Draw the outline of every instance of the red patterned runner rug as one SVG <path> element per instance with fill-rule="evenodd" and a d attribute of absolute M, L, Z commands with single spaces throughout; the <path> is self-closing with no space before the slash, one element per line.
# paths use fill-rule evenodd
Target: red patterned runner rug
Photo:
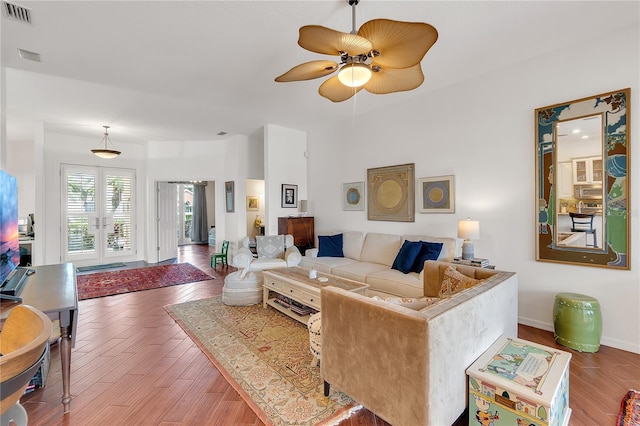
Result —
<path fill-rule="evenodd" d="M 617 419 L 616 426 L 640 426 L 640 392 L 633 390 L 629 390 L 622 400 L 620 412 Z"/>
<path fill-rule="evenodd" d="M 78 300 L 94 298 L 138 291 L 214 279 L 188 262 L 177 264 L 163 265 L 141 268 L 104 272 L 77 276 Z"/>

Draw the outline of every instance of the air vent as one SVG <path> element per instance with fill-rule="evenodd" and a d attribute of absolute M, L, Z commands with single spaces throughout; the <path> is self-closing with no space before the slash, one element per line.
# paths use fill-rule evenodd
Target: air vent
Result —
<path fill-rule="evenodd" d="M 3 11 L 6 17 L 13 20 L 28 24 L 32 24 L 32 18 L 31 9 L 12 3 L 4 1 L 2 3 L 3 7 Z"/>
<path fill-rule="evenodd" d="M 20 57 L 23 59 L 29 60 L 37 62 L 41 62 L 41 58 L 39 53 L 33 52 L 18 48 L 18 52 Z"/>

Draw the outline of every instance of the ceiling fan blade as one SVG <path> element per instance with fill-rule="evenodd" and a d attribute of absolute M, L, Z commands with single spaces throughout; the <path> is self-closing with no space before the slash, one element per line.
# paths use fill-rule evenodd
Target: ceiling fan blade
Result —
<path fill-rule="evenodd" d="M 325 76 L 334 72 L 338 69 L 338 65 L 335 61 L 321 60 L 317 60 L 315 61 L 307 62 L 294 67 L 285 73 L 275 78 L 275 82 L 287 82 L 309 80 Z"/>
<path fill-rule="evenodd" d="M 314 25 L 300 27 L 298 44 L 305 49 L 316 53 L 332 55 L 340 55 L 343 51 L 352 56 L 360 54 L 365 54 L 371 51 L 372 47 L 372 43 L 365 38 L 358 35 L 336 31 L 325 27 Z"/>
<path fill-rule="evenodd" d="M 360 27 L 358 34 L 366 39 L 370 40 L 374 49 L 380 52 L 379 56 L 375 57 L 374 61 L 385 68 L 407 68 L 419 63 L 427 52 L 436 41 L 438 37 L 437 30 L 431 25 L 424 23 L 416 23 L 396 21 L 387 19 L 376 19 L 367 22 Z"/>
<path fill-rule="evenodd" d="M 382 68 L 377 72 L 373 72 L 370 80 L 363 87 L 368 91 L 375 94 L 384 94 L 396 92 L 413 90 L 421 85 L 424 81 L 424 77 L 419 63 L 411 67 L 401 69 L 389 68 Z"/>
<path fill-rule="evenodd" d="M 335 76 L 325 81 L 320 87 L 318 91 L 320 95 L 334 102 L 341 102 L 346 100 L 352 97 L 356 93 L 362 89 L 362 87 L 355 88 L 346 86 L 342 84 L 339 80 L 337 76 Z"/>

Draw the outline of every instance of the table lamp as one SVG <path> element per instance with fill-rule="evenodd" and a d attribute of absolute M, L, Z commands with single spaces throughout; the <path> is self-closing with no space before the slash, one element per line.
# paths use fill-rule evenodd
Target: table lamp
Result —
<path fill-rule="evenodd" d="M 479 221 L 473 221 L 468 218 L 465 220 L 460 220 L 458 223 L 458 237 L 465 239 L 462 248 L 462 258 L 466 260 L 470 260 L 474 258 L 474 249 L 473 244 L 471 240 L 477 240 L 480 236 Z"/>
<path fill-rule="evenodd" d="M 305 216 L 307 212 L 308 208 L 308 205 L 307 200 L 300 200 L 299 206 L 299 210 L 300 216 Z"/>

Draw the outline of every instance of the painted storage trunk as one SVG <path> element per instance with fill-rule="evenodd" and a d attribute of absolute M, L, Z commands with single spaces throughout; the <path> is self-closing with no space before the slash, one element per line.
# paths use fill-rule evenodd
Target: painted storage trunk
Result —
<path fill-rule="evenodd" d="M 568 424 L 571 411 L 569 407 L 569 364 L 571 357 L 570 353 L 519 339 L 501 337 L 466 370 L 469 380 L 469 425 L 496 426 L 502 425 L 517 426 L 556 426 Z"/>

